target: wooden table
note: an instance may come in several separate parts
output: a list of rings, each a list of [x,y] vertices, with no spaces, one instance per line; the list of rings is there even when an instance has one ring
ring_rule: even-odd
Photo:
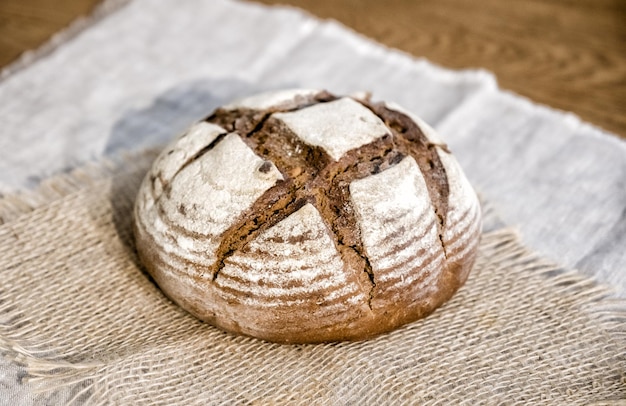
[[[400,49],[450,68],[482,67],[495,73],[502,88],[509,89],[540,103],[576,113],[585,120],[626,138],[626,1],[622,0],[324,0],[258,0],[267,4],[281,3],[301,7],[322,18],[332,18],[386,45]],[[0,0],[0,67],[10,63],[26,50],[35,48],[78,16],[90,13],[101,0],[65,0],[61,3],[42,0]]]

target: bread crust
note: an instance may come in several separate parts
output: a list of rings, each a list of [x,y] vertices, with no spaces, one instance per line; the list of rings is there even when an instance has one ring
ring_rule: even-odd
[[[325,91],[295,89],[251,97],[220,108],[176,139],[161,153],[142,183],[135,205],[134,228],[139,259],[166,295],[191,314],[224,330],[280,343],[309,343],[366,339],[426,316],[451,297],[464,283],[475,260],[481,229],[481,214],[478,199],[454,157],[433,129],[397,105],[347,97],[337,97]]]

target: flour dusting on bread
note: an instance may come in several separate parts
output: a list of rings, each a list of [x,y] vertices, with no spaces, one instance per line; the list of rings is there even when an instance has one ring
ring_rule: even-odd
[[[218,109],[205,120],[195,124],[164,149],[142,183],[135,205],[135,234],[138,253],[148,272],[171,299],[199,318],[231,332],[283,343],[304,343],[366,339],[426,316],[450,298],[464,283],[473,264],[481,232],[481,211],[476,194],[440,136],[417,116],[394,103],[373,103],[369,97],[337,97],[323,90],[292,89],[251,96]]]

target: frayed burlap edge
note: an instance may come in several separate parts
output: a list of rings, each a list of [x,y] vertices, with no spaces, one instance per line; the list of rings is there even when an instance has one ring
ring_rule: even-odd
[[[4,196],[0,198],[0,225],[8,223],[23,215],[27,214],[38,208],[90,186],[96,182],[116,175],[122,172],[128,172],[147,167],[155,158],[160,148],[156,147],[147,151],[139,152],[126,152],[116,156],[89,163],[65,173],[58,174],[44,180],[34,189],[20,191],[14,194]]]

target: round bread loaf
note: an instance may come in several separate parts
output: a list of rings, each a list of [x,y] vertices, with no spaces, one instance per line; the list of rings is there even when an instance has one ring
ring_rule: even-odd
[[[140,260],[166,295],[195,316],[225,330],[276,342],[303,343],[365,339],[426,316],[451,297],[467,278],[475,258],[481,230],[481,211],[476,195],[453,156],[431,127],[395,104],[370,102],[369,97],[340,97],[318,90],[288,90],[254,96],[217,109],[214,113],[174,140],[159,156],[142,183],[135,205],[135,237]]]

